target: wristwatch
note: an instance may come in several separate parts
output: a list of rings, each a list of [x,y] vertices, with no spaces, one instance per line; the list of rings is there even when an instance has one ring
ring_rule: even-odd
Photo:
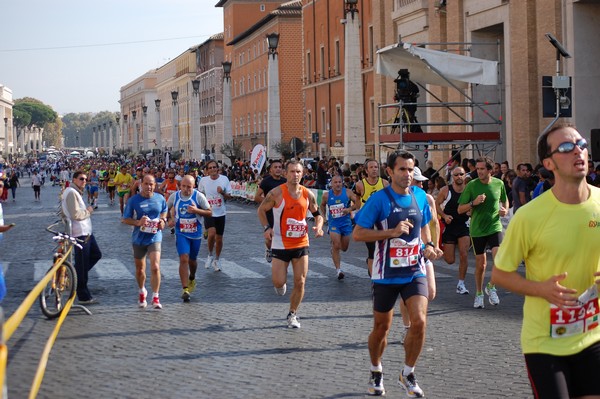
[[[473,201],[470,202],[471,207],[474,207],[475,205]]]
[[[429,242],[428,242],[424,245],[428,246],[432,246],[430,247],[435,248],[435,246],[433,242],[431,241]]]
[[[270,225],[265,225],[264,228],[264,232],[268,231],[267,230],[272,228],[272,226]]]

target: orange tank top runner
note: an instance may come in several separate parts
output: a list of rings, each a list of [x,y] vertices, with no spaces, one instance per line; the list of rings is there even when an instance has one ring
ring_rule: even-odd
[[[307,188],[300,186],[302,190],[299,198],[295,199],[289,194],[287,184],[280,185],[282,192],[282,202],[273,208],[274,220],[273,232],[272,249],[293,249],[305,247],[309,246],[308,227],[306,220],[309,202],[309,192]]]
[[[165,188],[165,198],[167,201],[169,197],[172,193],[173,194],[178,191],[177,184],[178,183],[174,180],[171,182],[167,181]]]

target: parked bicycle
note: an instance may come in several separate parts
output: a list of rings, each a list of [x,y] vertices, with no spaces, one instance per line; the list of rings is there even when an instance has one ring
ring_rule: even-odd
[[[77,279],[76,271],[71,261],[71,256],[74,246],[81,248],[82,241],[67,234],[52,230],[51,228],[59,223],[55,223],[45,229],[54,234],[53,239],[58,245],[53,256],[53,264],[49,270],[52,270],[57,264],[61,262],[53,277],[41,293],[39,300],[40,306],[43,313],[48,319],[53,319],[60,316],[68,300],[76,295]]]

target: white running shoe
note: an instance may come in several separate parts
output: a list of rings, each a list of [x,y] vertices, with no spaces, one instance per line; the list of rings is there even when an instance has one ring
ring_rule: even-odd
[[[147,299],[146,301],[147,295],[147,291],[144,287],[142,291],[142,292],[139,293],[138,307],[143,308],[147,307]]]
[[[456,290],[456,293],[462,295],[468,295],[469,293],[468,289],[465,287],[464,283],[458,283]]]
[[[483,294],[481,295],[476,295],[475,297],[474,304],[474,308],[478,308],[483,309],[484,307],[484,296]]]
[[[206,260],[205,263],[205,269],[209,269],[210,268],[213,261],[213,257],[209,255]]]
[[[291,313],[287,316],[288,328],[295,328],[300,329],[301,327],[299,320],[299,319],[295,313]]]
[[[281,296],[285,295],[287,288],[287,284],[285,284],[280,288],[274,287],[274,289],[277,295]]]
[[[215,272],[217,272],[221,271],[221,266],[220,259],[214,259],[212,262],[212,266]]]
[[[484,290],[487,295],[488,295],[489,303],[494,306],[498,305],[500,302],[495,286],[488,286],[490,285],[486,286]]]

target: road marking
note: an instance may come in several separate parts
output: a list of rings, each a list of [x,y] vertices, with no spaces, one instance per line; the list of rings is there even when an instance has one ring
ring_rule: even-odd
[[[327,276],[317,272],[310,270],[310,263],[311,259],[309,256],[309,268],[308,272],[307,277],[314,278],[331,278]],[[266,258],[252,257],[249,259],[260,264],[265,265],[266,263]],[[288,276],[289,276],[293,275],[293,271],[291,265],[291,263],[289,267],[288,265]],[[268,265],[270,269],[270,264],[268,264]]]
[[[345,273],[359,277],[368,278],[367,268],[361,268],[348,263],[341,261],[341,268]],[[335,269],[332,259],[327,257],[313,257],[315,258],[310,258],[310,260],[327,267],[331,269]]]
[[[120,260],[116,259],[108,259],[102,258],[94,267],[91,272],[96,274],[98,278],[102,279],[113,280],[123,280],[132,279],[134,276]]]
[[[253,271],[245,267],[238,265],[237,263],[221,259],[221,272],[233,278],[244,278],[263,279],[267,277],[267,276],[261,274]],[[212,268],[208,270],[212,271]]]

